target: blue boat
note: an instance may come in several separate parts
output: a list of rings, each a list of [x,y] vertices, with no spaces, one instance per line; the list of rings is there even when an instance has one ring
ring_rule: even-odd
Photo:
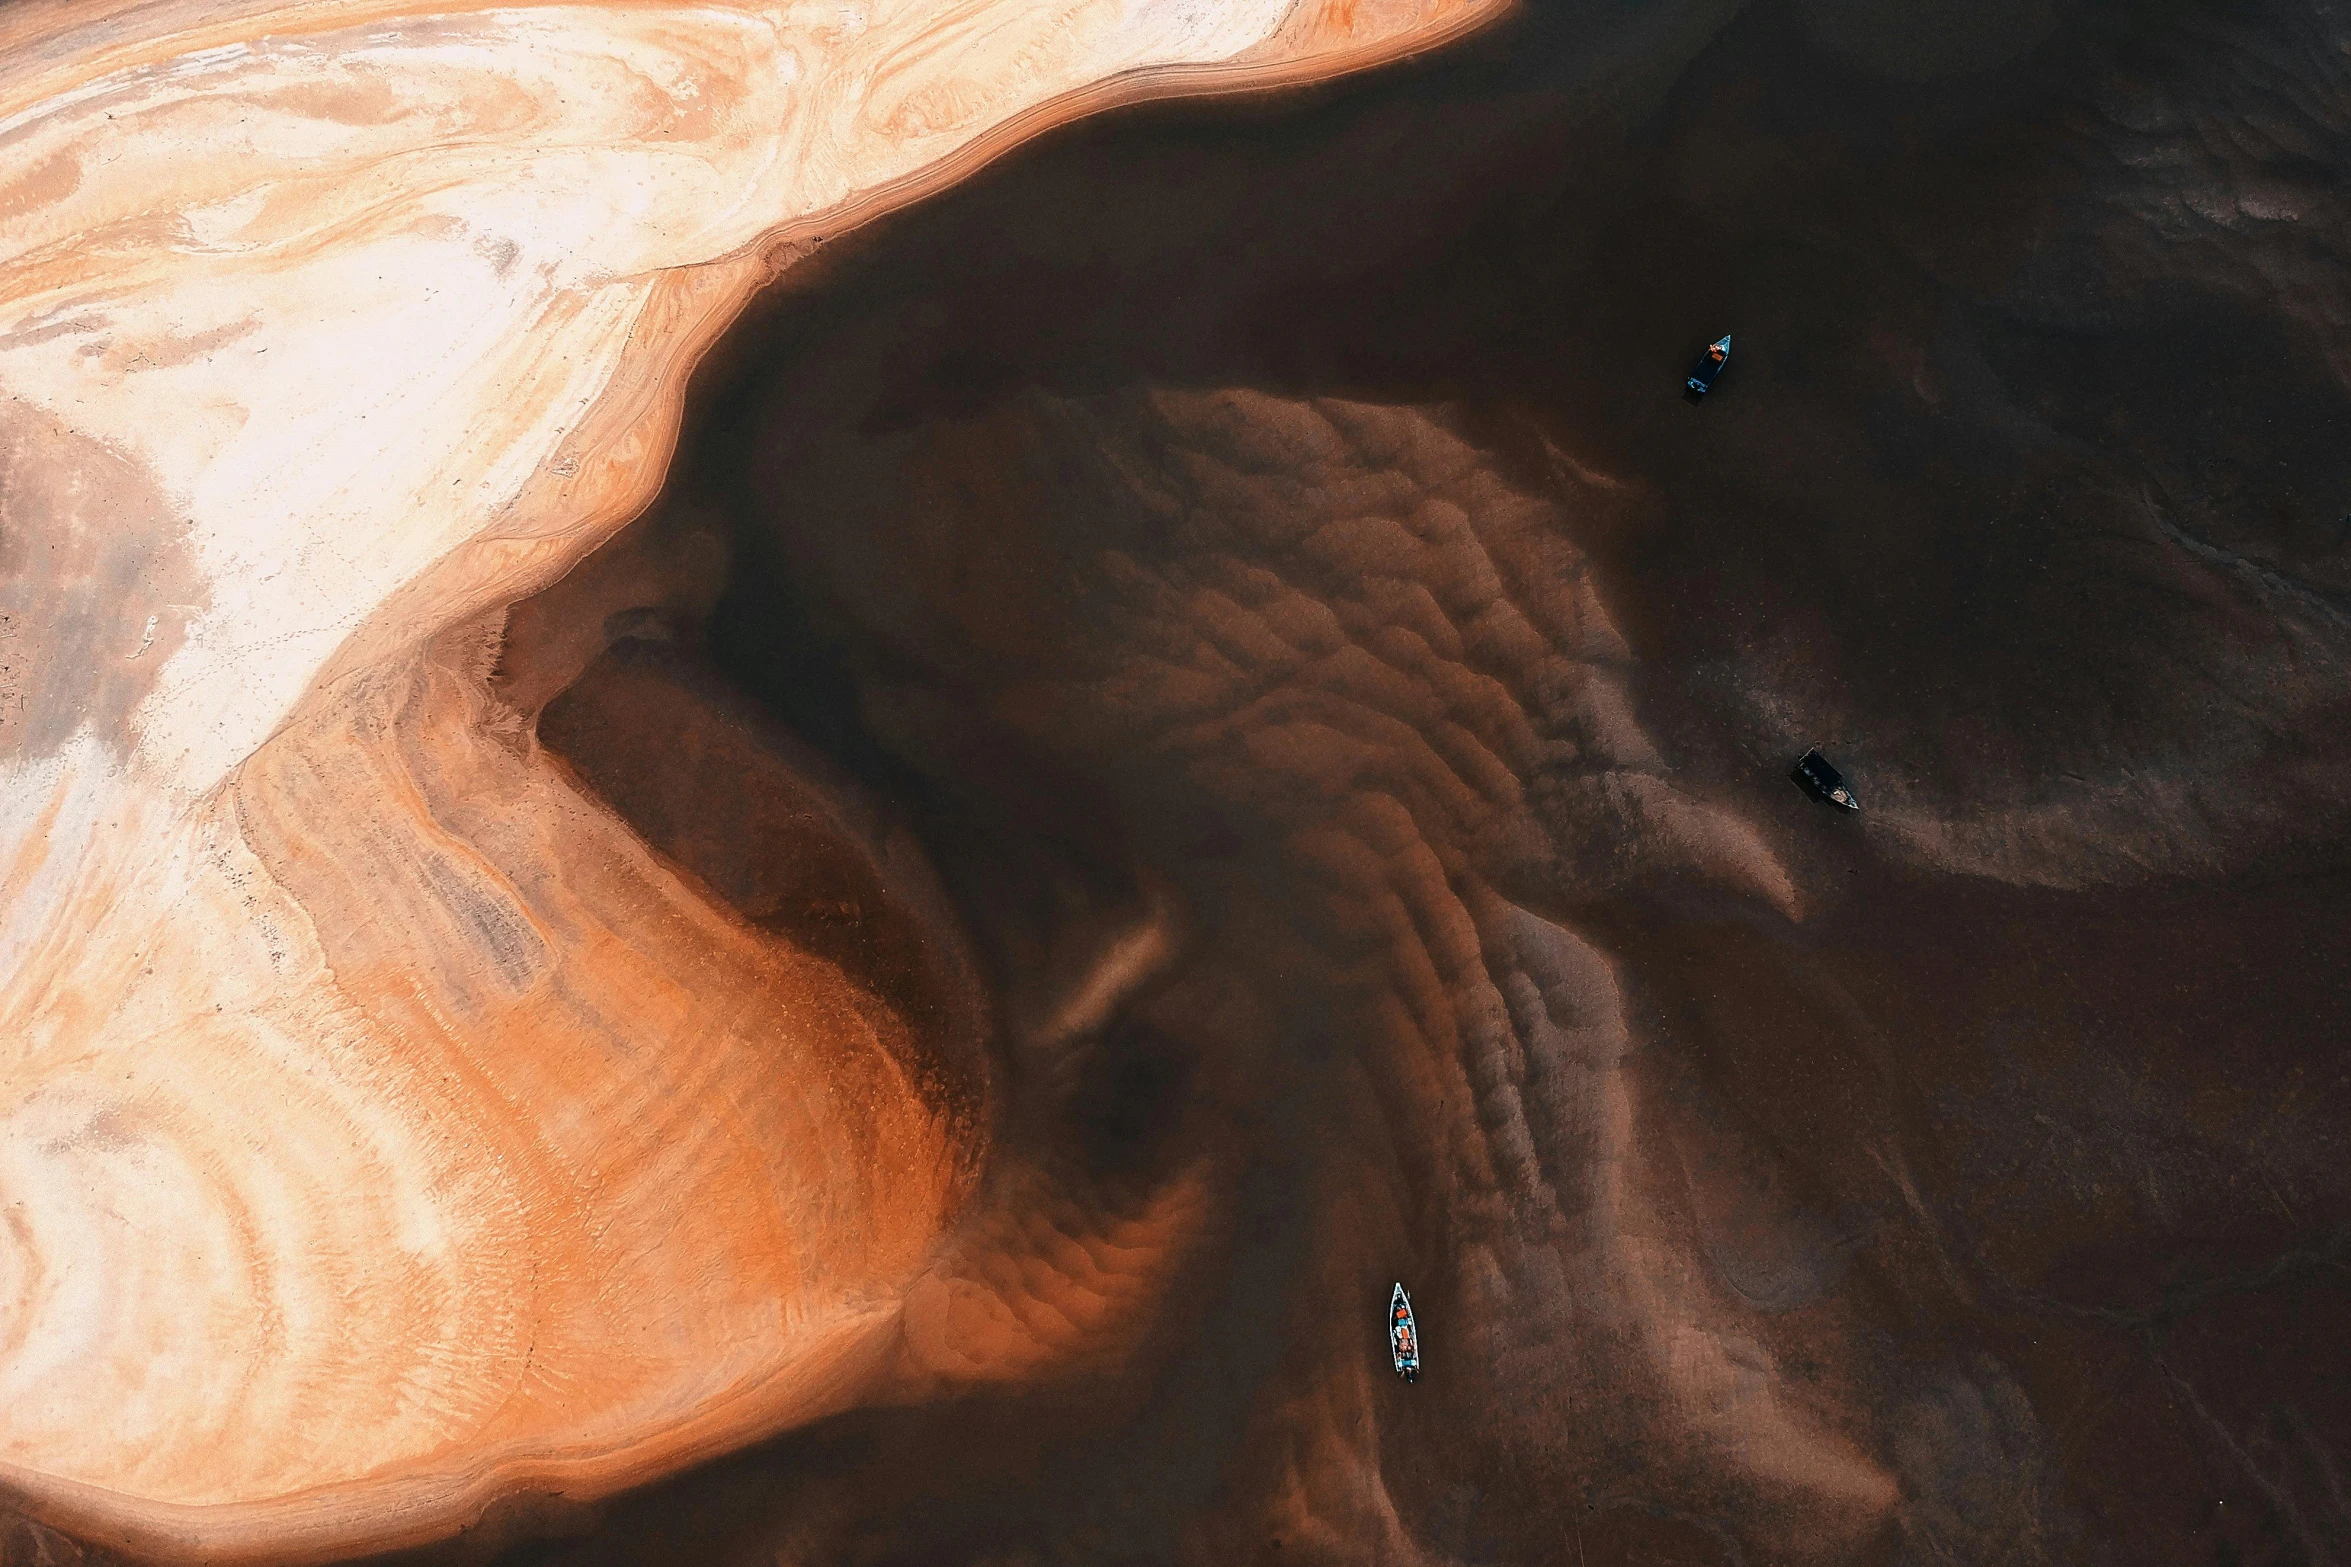
[[[1727,363],[1732,339],[1727,333],[1708,347],[1697,360],[1686,380],[1686,385],[1691,392],[1701,397],[1709,391]]]
[[[1396,1372],[1408,1382],[1416,1381],[1420,1363],[1419,1344],[1415,1321],[1409,1297],[1403,1285],[1397,1281],[1392,1292],[1390,1331],[1392,1355]]]

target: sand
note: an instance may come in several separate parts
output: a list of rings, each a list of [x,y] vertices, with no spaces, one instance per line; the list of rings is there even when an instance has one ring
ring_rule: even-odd
[[[846,1415],[634,1499],[540,1560],[1548,1562],[2326,1560],[2345,1524],[2328,1477],[2351,1436],[2328,1326],[2342,1310],[2345,760],[2345,441],[2340,29],[2288,8],[2229,20],[2074,9],[2003,57],[1943,76],[1872,57],[1814,13],[1644,13],[1639,35],[1540,12],[1465,51],[1291,110],[1144,110],[1073,129],[787,278],[713,357],[662,505],[734,541],[713,607],[664,616],[665,657],[702,659],[917,820],[995,987],[1030,985],[1059,939],[1091,951],[1158,900],[1177,946],[1077,1064],[1012,1043],[995,1171],[1045,1170],[1084,1201],[1047,1207],[1010,1180],[978,1205],[1097,1235],[1159,1193],[1200,1192],[1126,1366],[983,1384],[945,1405]],[[1422,1312],[1427,1372],[1408,1388],[1386,1368],[1380,1306],[1400,1278]],[[1857,820],[1807,801],[1785,771],[1818,742],[1859,782]],[[1679,374],[1724,329],[1739,345],[1718,395],[1691,408]]]
[[[1128,109],[1070,126],[789,263],[710,347],[643,520],[498,587],[504,618],[350,679],[202,797],[257,909],[155,945],[175,998],[230,972],[300,1040],[310,962],[363,1009],[305,1144],[365,1151],[333,1184],[386,1203],[452,1191],[485,1164],[351,1139],[369,1072],[426,1072],[405,1042],[435,1038],[513,1105],[520,1206],[441,1204],[508,1225],[463,1257],[482,1376],[517,1364],[489,1309],[523,1299],[573,1381],[533,1378],[510,1418],[560,1427],[572,1387],[623,1388],[610,1319],[664,1323],[670,1358],[626,1363],[670,1400],[604,1468],[490,1470],[456,1438],[437,1473],[497,1476],[405,1538],[491,1516],[414,1560],[594,1563],[2336,1561],[2344,1534],[2345,962],[2350,460],[2346,38],[2327,10],[1810,4],[1534,10],[1428,60],[1302,95]],[[227,1167],[263,1172],[236,1079],[170,1004],[143,1014]],[[580,1235],[662,1235],[590,1280],[524,1277]],[[1407,1387],[1386,1366],[1383,1306],[1400,1278],[1420,1308],[1425,1374]],[[1785,768],[1818,742],[1857,782],[1858,819],[1808,802]],[[307,1452],[324,1419],[311,1403],[239,1428],[253,1452]],[[63,503],[126,507],[153,478],[96,456]],[[694,1427],[732,1367],[769,1378],[759,1419]],[[1677,395],[1689,356],[1730,329],[1733,365],[1702,407]],[[218,1301],[219,1335],[251,1324],[250,1296],[186,1287],[122,1300]],[[336,1390],[379,1389],[392,1353],[354,1343]],[[327,1511],[374,1525],[400,1496],[380,1477]],[[16,1481],[36,1515],[73,1525],[60,1492]],[[824,1362],[805,1327],[830,1306],[842,1349]],[[72,619],[138,641],[139,608]],[[557,1216],[608,1192],[614,1229]],[[26,1523],[0,1549],[69,1549]]]
[[[902,1310],[980,1165],[987,1088],[974,1001],[938,952],[898,957],[932,986],[916,1011],[849,974],[810,933],[752,926],[657,855],[535,743],[527,712],[487,690],[508,604],[560,577],[643,505],[665,470],[688,369],[757,285],[821,238],[949,182],[1052,123],[1123,100],[1311,79],[1444,40],[1482,18],[1477,7],[1224,5],[466,6],[315,4],[16,7],[0,29],[0,434],[7,504],[0,918],[0,1175],[9,1219],[0,1264],[0,1474],[28,1514],[97,1542],[180,1560],[314,1560],[449,1535],[521,1492],[593,1498],[853,1402],[895,1365]],[[919,854],[859,842],[854,821],[807,808],[777,830],[838,862],[876,908],[920,883]]]

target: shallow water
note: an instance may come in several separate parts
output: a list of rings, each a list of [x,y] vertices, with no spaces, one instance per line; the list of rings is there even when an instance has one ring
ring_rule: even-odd
[[[929,1405],[837,1420],[625,1501],[528,1560],[1149,1561],[2334,1560],[2343,1538],[2345,1167],[2345,652],[2351,648],[2347,17],[2329,8],[1872,7],[1818,4],[1536,10],[1451,55],[1297,98],[1138,110],[1069,129],[924,207],[830,245],[780,284],[710,362],[663,510],[730,541],[728,584],[680,643],[845,769],[925,841],[999,1004],[996,1190],[976,1219],[1043,1318],[1093,1288],[1056,1246],[1128,1235],[1141,1281],[1088,1329]],[[1056,996],[1136,929],[1169,933],[1092,1029],[1045,1029]],[[1392,1276],[1415,1290],[1429,1365],[1410,1390],[1386,1374],[1378,1310]],[[1784,770],[1813,741],[1856,778],[1869,809],[1851,821],[1805,801]],[[1688,356],[1727,328],[1733,364],[1703,406],[1676,395]]]
[[[547,709],[540,736],[703,884],[918,1012],[959,981],[938,952],[961,945],[992,1002],[987,1063],[941,1062],[948,1087],[989,1078],[990,1177],[959,1242],[1001,1288],[999,1325],[967,1371],[586,1513],[529,1512],[437,1555],[552,1562],[1141,1562],[2338,1561],[2351,1531],[2345,1307],[2351,1225],[2346,717],[2351,694],[2351,14],[2335,7],[1810,4],[1539,7],[1455,52],[1300,96],[1133,110],[1063,130],[935,201],[828,245],[783,278],[705,366],[668,491],[634,537],[648,585],[605,659]],[[763,820],[835,807],[920,844],[938,893],[768,856]],[[1409,1389],[1388,1374],[1381,1313],[1395,1278],[1412,1288],[1428,1362]],[[1857,820],[1809,803],[1784,775],[1817,742],[1858,784]],[[1689,356],[1729,329],[1732,365],[1703,405],[1677,395]],[[680,733],[723,733],[800,777],[711,765]]]

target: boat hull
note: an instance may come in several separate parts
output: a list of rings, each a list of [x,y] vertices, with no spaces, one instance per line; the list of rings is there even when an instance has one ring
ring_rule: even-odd
[[[1420,1365],[1419,1341],[1416,1322],[1409,1297],[1402,1284],[1398,1282],[1394,1285],[1391,1297],[1389,1331],[1391,1355],[1396,1372],[1408,1382],[1416,1381]]]

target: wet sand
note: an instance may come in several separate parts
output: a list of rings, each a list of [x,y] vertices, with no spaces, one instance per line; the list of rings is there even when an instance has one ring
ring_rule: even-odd
[[[595,1509],[530,1508],[423,1559],[514,1562],[2339,1562],[2350,1537],[2350,945],[2351,405],[2351,19],[2316,7],[1931,7],[1904,16],[1822,1],[1573,17],[1543,6],[1449,54],[1301,97],[1133,110],[1068,128],[920,207],[832,242],[785,276],[705,362],[665,492],[638,539],[722,539],[723,582],[604,621],[615,648],[548,708],[539,738],[746,920],[801,922],[856,984],[918,1006],[923,936],[963,944],[992,1018],[987,1170],[947,1271],[986,1283],[983,1326],[913,1332],[893,1405],[844,1414]],[[700,723],[738,749],[822,753],[841,809],[919,839],[940,892],[894,903],[864,873],[764,860],[761,812],[817,808],[688,734]],[[1381,1308],[1396,1277],[1420,1305],[1427,1372],[1408,1388],[1385,1365]],[[1867,808],[1847,819],[1798,794],[1787,761],[1817,741],[1853,776]],[[1689,356],[1729,329],[1733,364],[1703,406],[1677,395]],[[660,679],[698,696],[648,723]]]
[[[1827,3],[1576,21],[1542,8],[1449,56],[1298,100],[1143,110],[1072,128],[920,209],[836,243],[782,282],[709,362],[664,504],[731,529],[733,575],[686,644],[920,831],[1014,1024],[1054,957],[1171,901],[1182,937],[1102,1029],[1045,1049],[1009,1027],[996,1169],[1048,1172],[1068,1234],[1144,1209],[1184,1170],[1198,1185],[1161,1282],[1126,1305],[1116,1354],[839,1419],[630,1499],[515,1561],[2337,1561],[2344,1546],[2346,1223],[2345,714],[2351,603],[2344,20],[2303,10],[1937,9],[1906,29]],[[1377,1309],[1393,1276],[1421,1303],[1429,1374],[1407,1389],[1384,1366]],[[1855,777],[1868,809],[1839,818],[1788,785],[1787,758],[1817,740]],[[1675,395],[1694,347],[1732,330],[1732,369],[1702,407]]]
[[[603,648],[604,623],[577,567],[651,500],[668,465],[689,370],[747,298],[812,241],[952,183],[1028,135],[1110,103],[1311,80],[1456,39],[1489,13],[1382,0],[1340,6],[959,0],[880,6],[440,5],[434,0],[24,0],[0,14],[0,1013],[0,1552],[20,1555],[17,1515],[159,1560],[296,1564],[443,1540],[552,1495],[583,1505],[830,1414],[1046,1353],[1003,1325],[1016,1302],[981,1276],[1008,1254],[963,1234],[989,1099],[977,992],[921,844],[828,785],[821,756],[720,733],[741,706],[652,680],[589,679],[539,739],[541,712]],[[1063,1349],[1099,1339],[1155,1277],[1118,1264],[1195,1208],[1182,1182],[1109,1226],[1103,1256],[1043,1243],[1101,1303],[1045,1338]],[[643,750],[666,745],[738,780],[756,808],[664,833],[668,790],[599,766],[597,724],[563,727],[584,701]],[[749,853],[786,861],[747,883],[725,861]],[[508,610],[557,583],[555,620]]]

